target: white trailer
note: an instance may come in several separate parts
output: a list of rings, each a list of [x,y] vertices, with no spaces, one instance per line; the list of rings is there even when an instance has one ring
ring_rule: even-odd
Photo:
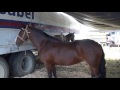
[[[35,59],[33,54],[31,51],[31,50],[35,50],[35,48],[29,40],[27,41],[22,45],[18,48],[15,43],[15,39],[17,36],[19,32],[23,25],[30,24],[28,23],[37,24],[38,28],[42,29],[44,31],[49,34],[53,35],[62,31],[64,32],[62,33],[73,32],[78,32],[80,27],[78,22],[74,19],[69,16],[66,15],[61,13],[53,12],[0,12],[0,78],[6,78],[10,76],[10,74],[14,76],[20,77],[33,72],[35,67]],[[26,50],[26,55],[25,53]]]

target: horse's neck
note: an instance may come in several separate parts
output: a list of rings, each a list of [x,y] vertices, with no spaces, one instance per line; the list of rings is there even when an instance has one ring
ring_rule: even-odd
[[[40,48],[42,44],[44,44],[45,39],[46,41],[45,37],[42,37],[44,36],[39,34],[41,33],[39,33],[34,30],[29,30],[30,32],[30,39],[36,48],[39,49]]]

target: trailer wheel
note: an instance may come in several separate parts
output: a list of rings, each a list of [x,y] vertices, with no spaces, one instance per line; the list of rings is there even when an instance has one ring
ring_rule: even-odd
[[[26,51],[26,55],[25,56],[25,52],[23,52],[15,53],[12,57],[11,61],[10,62],[11,66],[10,64],[11,68],[11,72],[12,76],[20,77],[31,73],[34,71],[35,67],[35,58],[32,52],[30,51]]]
[[[0,58],[0,78],[8,78],[9,76],[9,68],[8,63],[5,61],[6,60],[1,57]]]

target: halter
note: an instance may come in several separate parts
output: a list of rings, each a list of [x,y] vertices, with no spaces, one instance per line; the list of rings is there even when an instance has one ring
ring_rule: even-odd
[[[30,31],[29,33],[27,29],[28,28],[28,24],[25,29],[23,27],[22,30],[24,30],[23,36],[21,38],[19,35],[17,36],[20,40],[25,41],[23,38],[24,38],[26,32],[28,38],[29,40],[29,35]]]

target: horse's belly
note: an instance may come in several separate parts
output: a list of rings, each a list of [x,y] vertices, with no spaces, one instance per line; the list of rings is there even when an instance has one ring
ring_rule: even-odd
[[[60,58],[62,59],[58,59],[54,60],[55,64],[58,65],[68,65],[66,66],[76,64],[82,61],[82,59],[76,58]]]

